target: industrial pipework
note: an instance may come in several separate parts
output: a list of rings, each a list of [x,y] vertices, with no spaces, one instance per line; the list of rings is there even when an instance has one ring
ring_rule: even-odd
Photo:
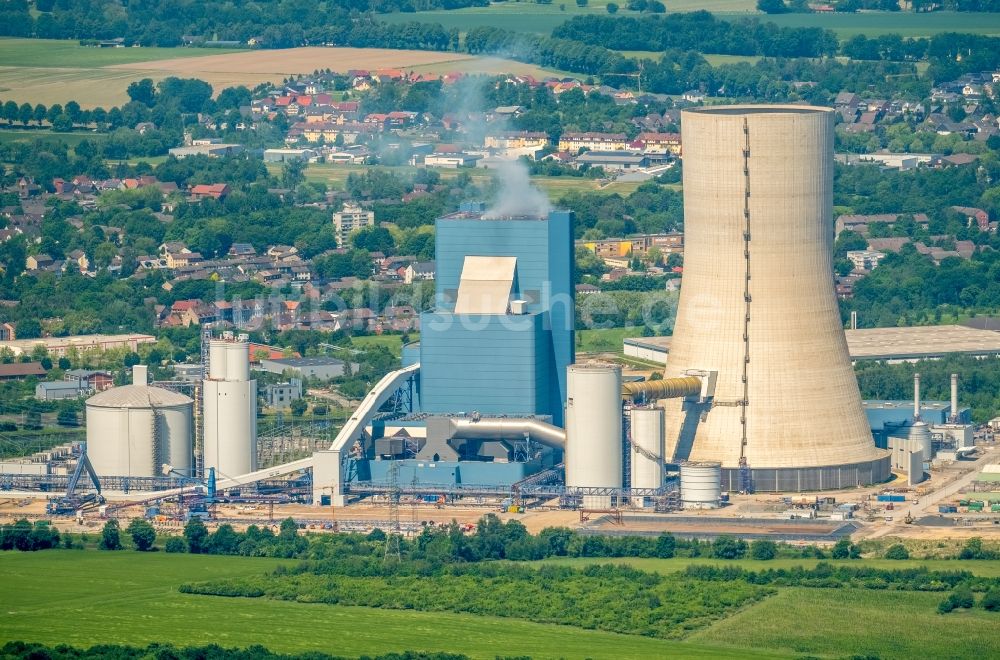
[[[648,400],[656,400],[670,398],[677,398],[701,394],[703,379],[697,376],[683,376],[658,380],[624,383],[622,387],[622,398],[633,399],[641,396]]]
[[[453,438],[503,440],[523,440],[526,434],[532,439],[545,445],[560,449],[565,449],[566,432],[560,428],[536,419],[526,418],[483,418],[475,419],[455,418],[450,420],[450,429],[445,441]]]

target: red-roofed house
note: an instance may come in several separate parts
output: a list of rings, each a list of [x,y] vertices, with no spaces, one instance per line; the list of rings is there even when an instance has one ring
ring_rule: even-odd
[[[216,199],[221,201],[229,194],[230,190],[227,184],[197,184],[191,188],[190,193],[191,198],[196,201],[208,198]]]
[[[637,136],[637,140],[642,141],[645,145],[646,152],[671,153],[677,155],[681,154],[681,134],[670,133],[642,132]]]
[[[404,79],[404,73],[398,69],[382,69],[376,71],[372,74],[372,78],[376,80],[380,83],[383,83],[389,81],[398,81]]]
[[[256,343],[249,343],[249,354],[251,364],[259,364],[262,359],[280,359],[285,357],[289,357],[282,348]],[[301,353],[293,351],[290,357],[301,357]]]

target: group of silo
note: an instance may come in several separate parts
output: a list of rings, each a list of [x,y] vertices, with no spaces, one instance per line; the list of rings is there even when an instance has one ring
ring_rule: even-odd
[[[715,378],[711,397],[676,396],[631,411],[631,472],[633,489],[662,486],[664,464],[680,464],[682,499],[691,506],[710,505],[720,490],[798,491],[843,488],[885,481],[890,475],[890,456],[875,447],[848,352],[832,278],[832,237],[833,110],[806,106],[720,106],[685,111],[682,116],[684,163],[685,264],[677,317],[664,379],[689,378],[692,373],[713,373]],[[622,486],[621,371],[608,366],[574,365],[569,372],[566,463],[567,487]]]
[[[630,505],[640,508],[652,505],[659,491],[665,484],[665,463],[671,462],[665,454],[663,409],[653,406],[636,406],[629,409],[629,441],[623,444],[622,372],[620,366],[602,363],[583,363],[570,366],[568,372],[568,394],[566,410],[566,441],[565,460],[566,486],[571,489],[584,489],[581,503],[584,509],[603,509],[612,506],[613,492],[631,491]],[[721,463],[702,462],[681,464],[681,501],[686,508],[710,508],[719,506],[721,483]],[[630,470],[630,483],[623,483],[624,452],[629,452]]]
[[[193,455],[193,399],[176,391],[148,384],[147,366],[138,365],[133,368],[133,384],[107,389],[86,401],[87,454],[98,476],[152,477],[165,475],[164,465],[171,476],[196,476]],[[250,378],[249,361],[249,344],[244,340],[227,337],[211,340],[209,348],[209,367],[201,387],[204,467],[213,467],[220,476],[237,476],[256,470],[256,381]]]

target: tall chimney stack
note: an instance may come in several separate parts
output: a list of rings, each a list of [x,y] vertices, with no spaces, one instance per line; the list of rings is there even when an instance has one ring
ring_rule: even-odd
[[[913,415],[914,421],[920,421],[920,416],[921,403],[920,398],[921,393],[920,390],[920,373],[914,373],[914,398],[913,407],[914,405]]]
[[[954,423],[958,423],[958,374],[954,372],[951,376],[951,402],[950,421]]]
[[[858,318],[857,311],[852,311],[850,317],[850,328],[857,331],[858,325],[857,326]]]

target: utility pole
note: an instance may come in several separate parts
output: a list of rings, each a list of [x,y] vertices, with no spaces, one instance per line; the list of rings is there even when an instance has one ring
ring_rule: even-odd
[[[389,531],[387,535],[383,564],[393,560],[401,563],[401,550],[400,545],[401,529],[399,517],[399,508],[400,494],[398,461],[392,460],[389,472]]]

